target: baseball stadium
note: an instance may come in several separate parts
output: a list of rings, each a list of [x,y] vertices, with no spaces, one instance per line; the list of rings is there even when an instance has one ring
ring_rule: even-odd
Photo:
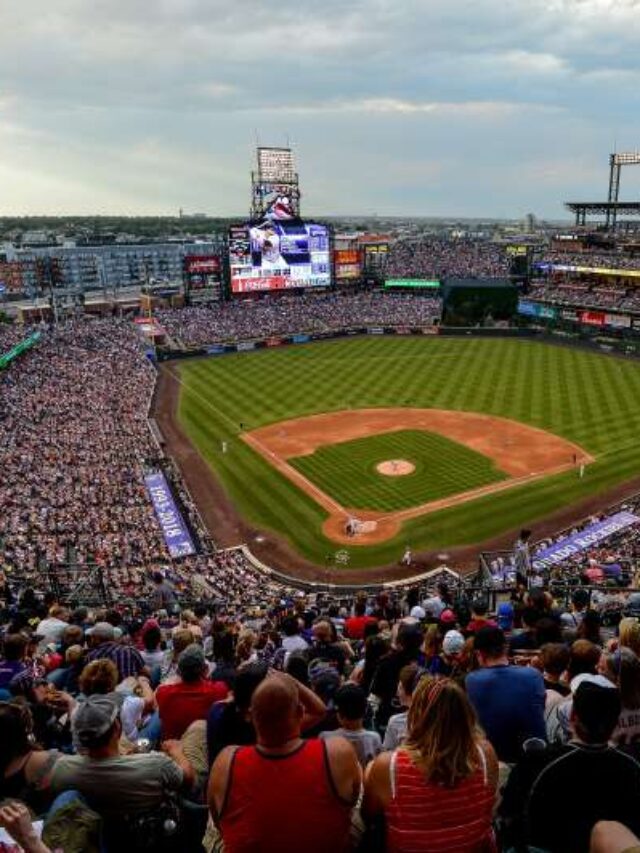
[[[621,165],[640,164],[640,154],[611,154],[612,187],[606,204],[567,202],[577,221],[574,228],[468,230],[391,223],[385,233],[306,218],[292,149],[257,147],[248,214],[201,239],[99,239],[15,241],[0,257],[0,444],[0,847],[36,853],[64,850],[322,853],[327,850],[451,853],[631,851],[639,849],[640,726],[640,225],[626,221],[640,206],[618,201]],[[617,847],[588,845],[602,833],[622,839]],[[587,226],[586,214],[605,215],[607,222]],[[5,846],[4,832],[22,846]]]

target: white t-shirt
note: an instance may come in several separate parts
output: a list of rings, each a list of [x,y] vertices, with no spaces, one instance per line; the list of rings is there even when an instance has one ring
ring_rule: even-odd
[[[383,745],[383,750],[393,750],[400,746],[406,738],[407,734],[407,730],[408,710],[398,714],[392,715],[389,719],[385,733]]]
[[[138,739],[139,728],[138,724],[143,722],[144,699],[133,695],[125,696],[122,706],[120,716],[122,724],[123,733],[129,741],[134,742]]]
[[[165,660],[165,652],[160,649],[152,651],[144,650],[140,652],[146,666],[152,669],[155,667],[162,667]]]
[[[295,636],[284,637],[282,641],[282,648],[286,651],[285,660],[285,664],[292,652],[306,650],[308,646],[307,642],[299,635],[293,635]]]
[[[44,636],[39,645],[39,650],[43,650],[49,643],[59,643],[62,637],[64,631],[69,624],[55,617],[48,617],[40,621],[36,629],[36,634]]]

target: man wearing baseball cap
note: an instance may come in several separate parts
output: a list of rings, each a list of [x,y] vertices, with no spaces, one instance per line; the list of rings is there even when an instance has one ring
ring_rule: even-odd
[[[155,752],[144,754],[120,755],[119,743],[122,732],[120,717],[120,698],[115,694],[91,695],[78,706],[71,722],[74,739],[86,753],[61,757],[52,769],[51,788],[56,795],[64,791],[75,790],[85,797],[91,807],[101,814],[108,824],[109,820],[116,822],[124,816],[151,812],[162,804],[167,794],[191,785],[194,777],[193,769],[182,753],[179,744],[172,742],[162,745],[166,754]]]
[[[441,654],[434,656],[429,662],[427,668],[428,674],[455,678],[460,662],[460,658],[465,646],[465,639],[461,632],[451,629],[445,635],[442,644],[442,650]]]
[[[183,650],[178,660],[178,673],[181,679],[175,683],[160,685],[156,692],[156,697],[162,729],[162,739],[179,739],[195,720],[205,720],[213,703],[226,699],[228,688],[224,681],[209,681],[207,664],[202,647],[193,642]]]
[[[120,643],[116,641],[116,629],[109,622],[99,622],[85,632],[90,644],[90,649],[86,657],[87,663],[100,659],[108,659],[113,661],[117,667],[120,681],[132,676],[136,677],[142,674],[149,674],[139,651],[133,646]]]

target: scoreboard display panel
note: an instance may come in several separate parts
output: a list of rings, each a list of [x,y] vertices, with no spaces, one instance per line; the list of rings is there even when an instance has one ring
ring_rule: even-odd
[[[301,220],[284,221],[264,220],[231,227],[229,234],[229,259],[231,291],[235,294],[304,288],[329,287],[331,282],[330,238],[328,226]]]

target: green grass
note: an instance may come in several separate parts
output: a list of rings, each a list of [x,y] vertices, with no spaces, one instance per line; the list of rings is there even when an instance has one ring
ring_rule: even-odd
[[[498,469],[489,458],[441,435],[425,431],[399,430],[393,432],[319,447],[314,453],[289,459],[288,462],[345,508],[391,511],[404,509],[504,479],[508,476]],[[401,458],[414,464],[416,470],[409,475],[392,477],[380,474],[375,468],[378,463]]]
[[[560,474],[406,522],[396,539],[378,546],[350,546],[350,566],[378,565],[397,560],[407,542],[414,548],[443,548],[476,543],[519,526],[530,525],[551,512],[640,474],[640,364],[583,350],[512,339],[388,337],[341,340],[179,363],[179,374],[183,384],[180,405],[180,422],[248,521],[283,534],[300,553],[322,565],[327,552],[337,547],[323,536],[321,527],[327,513],[237,437],[241,421],[246,430],[293,417],[349,408],[401,406],[430,407],[481,412],[512,418],[566,437],[597,457],[581,481],[574,472]],[[229,453],[220,454],[220,440],[229,441]]]

